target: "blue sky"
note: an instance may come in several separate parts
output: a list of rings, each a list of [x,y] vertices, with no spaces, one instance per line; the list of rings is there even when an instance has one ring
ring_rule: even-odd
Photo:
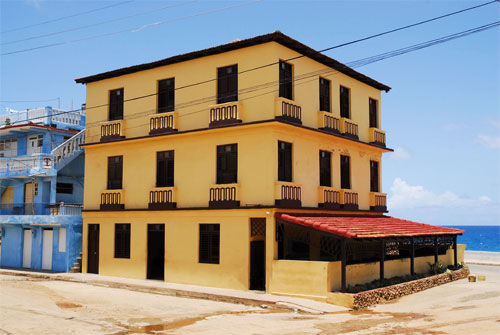
[[[185,4],[160,10],[160,8],[181,3],[177,1],[123,1],[120,5],[59,21],[10,32],[5,31],[119,3],[119,1],[98,1],[2,0],[0,4],[1,54],[48,44],[77,40],[106,33],[144,27],[136,32],[128,32],[0,57],[0,101],[39,100],[61,97],[63,109],[76,108],[85,101],[85,86],[74,84],[74,78],[159,59],[278,30],[316,49],[320,49],[418,21],[486,2],[476,1],[261,1],[238,7],[221,10],[229,5],[242,3],[231,1],[189,1]],[[495,28],[477,34],[365,66],[356,69],[392,87],[390,92],[382,95],[382,128],[388,132],[388,144],[396,153],[384,155],[383,163],[383,191],[389,194],[390,215],[441,225],[500,225],[500,28]],[[348,62],[486,24],[500,19],[500,2],[475,10],[375,39],[331,51],[325,54],[342,62]],[[0,108],[26,109],[47,105],[57,106],[57,101],[31,103],[0,103]],[[13,43],[18,40],[79,27],[85,25],[94,25],[84,29]],[[97,23],[155,9],[152,13],[103,24]],[[208,15],[201,13],[221,9]],[[167,21],[159,26],[150,24]]]

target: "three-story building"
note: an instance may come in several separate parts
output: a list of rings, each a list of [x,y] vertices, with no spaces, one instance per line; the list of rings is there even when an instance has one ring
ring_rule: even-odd
[[[357,238],[345,234],[361,220],[379,220],[372,227],[396,224],[386,215],[386,195],[381,188],[382,153],[393,151],[386,147],[386,137],[381,125],[381,92],[390,88],[278,32],[161,60],[76,79],[87,86],[87,124],[84,211],[83,270],[90,273],[239,289],[257,289],[280,293],[324,298],[327,292],[345,287],[349,264],[372,259],[378,252],[379,238],[387,235],[372,236],[359,250],[378,250],[365,256],[352,251]],[[300,221],[299,217],[340,218],[341,229],[336,231],[311,220]],[[438,252],[445,253],[452,240],[444,238]],[[435,250],[424,243],[425,250],[432,255]],[[440,229],[442,235],[459,233]]]

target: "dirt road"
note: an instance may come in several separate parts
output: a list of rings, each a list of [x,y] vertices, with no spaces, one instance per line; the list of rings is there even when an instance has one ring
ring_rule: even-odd
[[[405,297],[393,303],[380,305],[361,311],[345,311],[322,314],[297,313],[269,308],[248,307],[243,305],[183,298],[54,280],[34,280],[27,277],[0,275],[0,334],[111,334],[115,335],[144,334],[311,334],[500,334],[500,267],[472,265],[471,272],[486,275],[486,281],[473,283],[461,280]]]

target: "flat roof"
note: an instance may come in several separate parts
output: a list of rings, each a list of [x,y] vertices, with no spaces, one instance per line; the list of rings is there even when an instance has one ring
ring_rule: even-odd
[[[276,218],[297,224],[317,230],[326,232],[348,238],[378,238],[401,237],[435,236],[440,235],[460,235],[465,232],[462,230],[420,223],[387,216],[296,216],[288,214],[278,213]]]
[[[133,73],[154,68],[186,61],[202,57],[209,56],[269,42],[276,42],[318,62],[377,89],[387,92],[392,88],[364,75],[345,65],[305,45],[278,31],[275,32],[225,44],[201,50],[183,54],[167,58],[157,61],[118,69],[75,79],[75,82],[84,84]]]

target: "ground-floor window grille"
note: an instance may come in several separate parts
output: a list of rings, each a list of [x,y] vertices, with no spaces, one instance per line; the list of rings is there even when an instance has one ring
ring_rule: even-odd
[[[219,264],[220,244],[220,224],[200,224],[199,237],[199,262],[202,263]]]

